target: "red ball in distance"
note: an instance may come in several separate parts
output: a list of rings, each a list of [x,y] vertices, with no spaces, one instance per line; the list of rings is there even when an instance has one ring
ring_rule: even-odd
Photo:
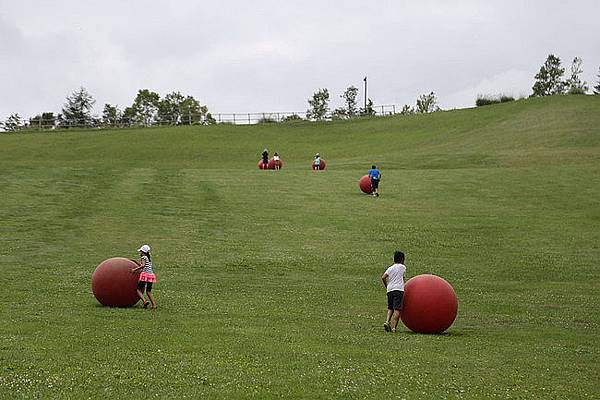
[[[258,164],[258,168],[261,170],[265,170],[268,169],[268,164],[266,164],[262,161],[264,160],[260,160]]]
[[[456,294],[453,288],[447,281],[440,277],[428,274],[414,276],[405,284],[405,288],[402,309],[400,315],[403,323],[411,330],[418,333],[434,334],[438,334],[443,332],[451,326],[456,317],[458,309],[458,302]]]
[[[372,193],[371,182],[369,175],[364,175],[359,181],[359,186],[361,191],[367,194],[371,194]]]
[[[92,290],[97,300],[103,305],[113,307],[130,307],[136,304],[139,299],[136,292],[140,272],[131,273],[131,269],[138,266],[134,261],[124,258],[116,257],[105,260],[98,265],[92,276]]]
[[[275,160],[271,159],[270,158],[268,165],[268,169],[275,169]],[[280,169],[283,168],[283,164],[284,164],[282,160],[279,160],[279,167]]]
[[[326,164],[325,160],[321,159],[320,162],[318,170],[324,170],[326,168]],[[312,169],[315,170],[315,162],[313,159],[312,165]]]

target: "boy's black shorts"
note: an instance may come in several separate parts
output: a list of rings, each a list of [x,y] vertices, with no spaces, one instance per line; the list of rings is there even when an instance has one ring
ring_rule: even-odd
[[[378,188],[379,183],[379,179],[371,179],[371,186],[373,190]]]
[[[388,308],[390,310],[401,310],[402,306],[404,291],[398,290],[392,290],[394,291],[387,292],[387,296]]]
[[[152,291],[153,282],[138,281],[137,288],[143,293],[145,289],[147,293]]]

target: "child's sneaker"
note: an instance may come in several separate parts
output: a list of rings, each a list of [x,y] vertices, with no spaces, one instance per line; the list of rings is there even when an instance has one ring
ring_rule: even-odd
[[[385,332],[390,332],[391,330],[391,328],[388,322],[386,322],[383,324]]]

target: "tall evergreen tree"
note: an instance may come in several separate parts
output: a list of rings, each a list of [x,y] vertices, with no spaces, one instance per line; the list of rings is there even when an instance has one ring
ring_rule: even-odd
[[[547,96],[557,94],[564,94],[565,88],[565,84],[562,80],[565,70],[561,67],[561,63],[560,59],[552,54],[550,54],[538,72],[535,76],[535,82],[532,88],[533,92],[532,96]]]
[[[71,95],[66,98],[66,102],[63,106],[60,118],[60,123],[61,127],[81,127],[90,126],[95,121],[91,113],[96,100],[90,95],[84,87],[80,87],[78,90],[74,91]]]
[[[2,125],[2,127],[5,131],[10,132],[14,132],[19,130],[23,127],[23,123],[21,117],[17,114],[19,113],[15,113],[10,115],[7,119]]]

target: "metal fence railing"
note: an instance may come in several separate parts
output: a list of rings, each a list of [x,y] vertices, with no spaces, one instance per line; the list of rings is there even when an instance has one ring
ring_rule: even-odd
[[[282,123],[290,121],[313,120],[308,118],[307,111],[301,112],[269,112],[247,113],[225,113],[189,115],[181,115],[159,119],[155,118],[132,120],[122,118],[110,119],[95,117],[91,117],[79,120],[64,120],[59,117],[47,118],[36,117],[23,120],[12,118],[0,122],[0,131],[41,130],[74,129],[104,129],[138,127],[223,124],[248,125],[262,123]],[[372,112],[368,116],[384,116],[397,114],[401,108],[394,105],[377,105],[372,107]],[[327,121],[363,117],[366,115],[360,113],[350,116],[332,111],[328,111],[321,120]]]

